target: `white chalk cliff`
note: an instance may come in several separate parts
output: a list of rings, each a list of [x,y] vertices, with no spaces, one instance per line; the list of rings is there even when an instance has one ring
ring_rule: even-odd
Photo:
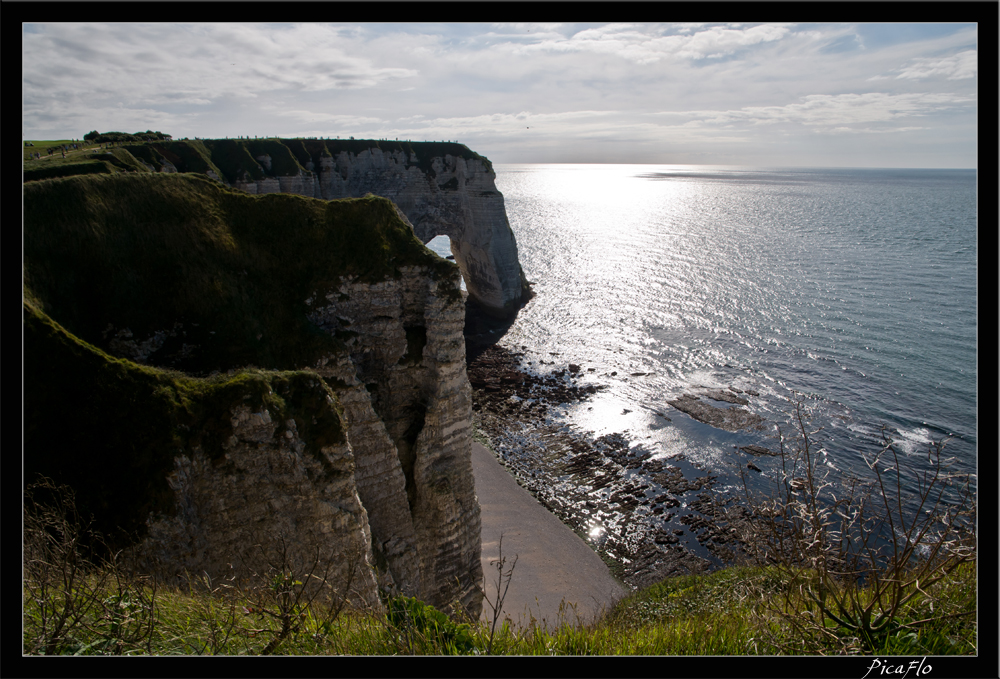
[[[308,161],[296,175],[235,179],[233,186],[253,194],[290,193],[329,200],[348,197],[360,197],[370,193],[391,199],[408,218],[417,236],[425,243],[439,235],[450,236],[455,261],[459,265],[470,296],[486,311],[499,316],[510,316],[519,308],[528,289],[518,258],[517,244],[506,215],[503,196],[495,185],[495,173],[486,159],[446,153],[429,158],[418,158],[419,153],[432,153],[420,144],[413,144],[414,152],[399,149],[383,151],[372,141],[372,146],[356,152],[345,150],[319,157],[318,162]],[[264,174],[271,170],[271,157],[262,155],[256,158]]]
[[[225,577],[228,565],[255,540],[285,540],[300,563],[308,562],[313,552],[336,555],[338,583],[356,566],[352,587],[362,601],[377,602],[379,585],[448,610],[457,602],[475,617],[481,610],[480,514],[471,467],[471,388],[466,374],[463,306],[457,268],[421,246],[396,206],[379,197],[328,203],[286,196],[251,197],[194,174],[135,173],[110,176],[92,175],[27,183],[24,190],[25,398],[25,479],[39,473],[76,487],[78,499],[108,527],[137,532],[170,572]],[[79,209],[85,197],[93,200],[93,210]],[[133,219],[137,204],[149,218]]]

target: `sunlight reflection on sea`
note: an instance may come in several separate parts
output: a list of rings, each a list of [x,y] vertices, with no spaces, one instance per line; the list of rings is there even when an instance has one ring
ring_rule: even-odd
[[[953,435],[949,448],[970,472],[976,465],[976,250],[975,173],[966,171],[785,170],[721,167],[599,165],[496,165],[497,176],[524,269],[537,294],[500,342],[544,372],[574,363],[582,366],[581,384],[604,384],[609,389],[583,403],[560,410],[555,417],[582,432],[622,432],[657,455],[678,454],[714,470],[732,460],[734,447],[752,444],[775,448],[776,425],[788,426],[792,401],[803,397],[814,416],[832,468],[864,474],[860,450],[871,450],[884,422],[906,452],[915,452],[924,440]],[[726,388],[751,393],[749,408],[767,420],[764,429],[729,432],[696,422],[667,403],[685,394]]]

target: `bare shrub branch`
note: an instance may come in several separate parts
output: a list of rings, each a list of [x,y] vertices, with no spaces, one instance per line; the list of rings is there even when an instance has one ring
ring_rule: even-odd
[[[509,568],[505,571],[507,559],[503,554],[502,549],[503,533],[501,533],[498,544],[498,558],[489,562],[496,570],[496,592],[492,599],[486,591],[484,573],[484,585],[480,589],[486,603],[492,611],[490,627],[490,634],[487,649],[487,654],[491,654],[497,625],[499,620],[503,605],[518,558],[517,553]]]
[[[57,485],[50,479],[44,477],[26,488],[23,503],[23,572],[24,603],[27,613],[24,617],[24,653],[60,654],[73,640],[74,634],[85,626],[92,615],[101,608],[101,595],[110,574],[98,568],[83,555],[85,544],[95,544],[101,537],[90,529],[90,522],[82,519],[77,512],[72,488]]]
[[[258,621],[257,625],[245,628],[244,633],[250,637],[268,633],[272,638],[259,653],[265,655],[273,654],[284,640],[301,632],[306,627],[311,627],[315,637],[328,634],[333,623],[349,602],[355,580],[362,562],[360,555],[351,555],[347,561],[347,572],[342,582],[335,585],[332,576],[344,558],[333,554],[322,557],[318,546],[309,560],[302,562],[292,556],[289,546],[282,536],[265,542],[255,542],[254,547],[240,558],[247,576],[234,579],[233,587],[248,603],[244,608],[245,615]],[[278,625],[277,630],[263,623],[267,619]]]
[[[960,614],[946,612],[914,621],[903,621],[903,609],[918,596],[934,601],[930,589],[963,564],[975,560],[975,500],[971,476],[950,473],[952,461],[943,456],[945,441],[929,445],[926,470],[913,473],[916,490],[911,507],[906,506],[905,476],[896,447],[883,426],[881,450],[866,462],[875,475],[871,483],[853,477],[838,485],[830,480],[828,471],[819,471],[812,437],[820,430],[808,431],[808,417],[799,401],[793,413],[798,435],[790,447],[779,431],[781,472],[770,495],[752,493],[741,470],[745,498],[757,519],[744,526],[743,542],[758,563],[776,567],[791,583],[780,614],[795,629],[808,637],[850,645],[856,642],[866,652],[877,652],[888,635]],[[826,621],[841,629],[841,636],[834,636]]]

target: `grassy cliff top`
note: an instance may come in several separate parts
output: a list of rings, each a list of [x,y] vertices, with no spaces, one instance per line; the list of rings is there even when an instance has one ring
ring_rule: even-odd
[[[342,153],[357,155],[373,149],[392,154],[399,152],[405,153],[407,163],[413,163],[424,172],[431,170],[433,158],[449,156],[481,161],[491,171],[493,166],[489,160],[457,142],[417,142],[409,141],[296,138],[288,139],[270,138],[266,139],[209,139],[158,141],[125,144],[104,149],[89,143],[79,143],[80,149],[69,151],[64,159],[60,152],[48,157],[47,148],[58,144],[44,141],[45,146],[24,148],[24,182],[76,174],[161,171],[167,161],[180,172],[213,173],[230,185],[239,180],[256,180],[276,176],[293,176],[305,172],[309,162],[316,168],[323,157],[335,157]],[[29,158],[36,150],[43,156],[39,160]],[[269,164],[257,159],[269,157]]]
[[[231,408],[245,405],[255,412],[267,408],[281,435],[287,421],[292,419],[307,445],[306,450],[334,473],[320,448],[345,441],[345,427],[336,394],[313,372],[243,370],[210,378],[194,378],[182,373],[145,366],[110,355],[73,335],[27,300],[23,304],[24,344],[24,481],[31,483],[41,474],[75,487],[80,515],[94,517],[96,529],[108,536],[113,545],[127,544],[130,536],[143,535],[147,515],[173,512],[173,495],[166,481],[177,454],[200,448],[214,463],[223,464],[223,443],[231,433]]]
[[[334,157],[342,152],[357,154],[376,147],[384,153],[405,152],[409,158],[415,155],[417,159],[417,165],[425,172],[429,169],[434,158],[450,155],[470,160],[478,160],[484,163],[488,169],[492,170],[492,164],[487,158],[471,150],[463,144],[443,141],[421,142],[390,140],[302,140],[306,146],[320,144]]]
[[[295,369],[311,365],[319,356],[343,350],[343,339],[318,330],[307,319],[307,298],[325,304],[324,296],[338,288],[342,275],[373,282],[399,276],[399,266],[423,265],[459,299],[457,266],[435,255],[419,241],[388,199],[376,197],[327,201],[286,194],[251,195],[222,186],[202,175],[136,173],[107,175],[92,174],[31,182],[24,184],[24,297],[80,338],[106,349],[113,341],[162,343],[149,362],[201,375],[250,365],[276,369]]]

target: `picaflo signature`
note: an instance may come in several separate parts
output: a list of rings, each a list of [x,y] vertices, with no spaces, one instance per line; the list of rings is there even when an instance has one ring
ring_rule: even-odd
[[[926,656],[919,661],[913,660],[906,664],[893,665],[881,660],[875,658],[862,679],[866,679],[871,674],[873,670],[878,670],[877,676],[899,676],[899,679],[906,679],[914,671],[913,677],[921,677],[930,673],[932,669],[932,665],[926,664]]]

